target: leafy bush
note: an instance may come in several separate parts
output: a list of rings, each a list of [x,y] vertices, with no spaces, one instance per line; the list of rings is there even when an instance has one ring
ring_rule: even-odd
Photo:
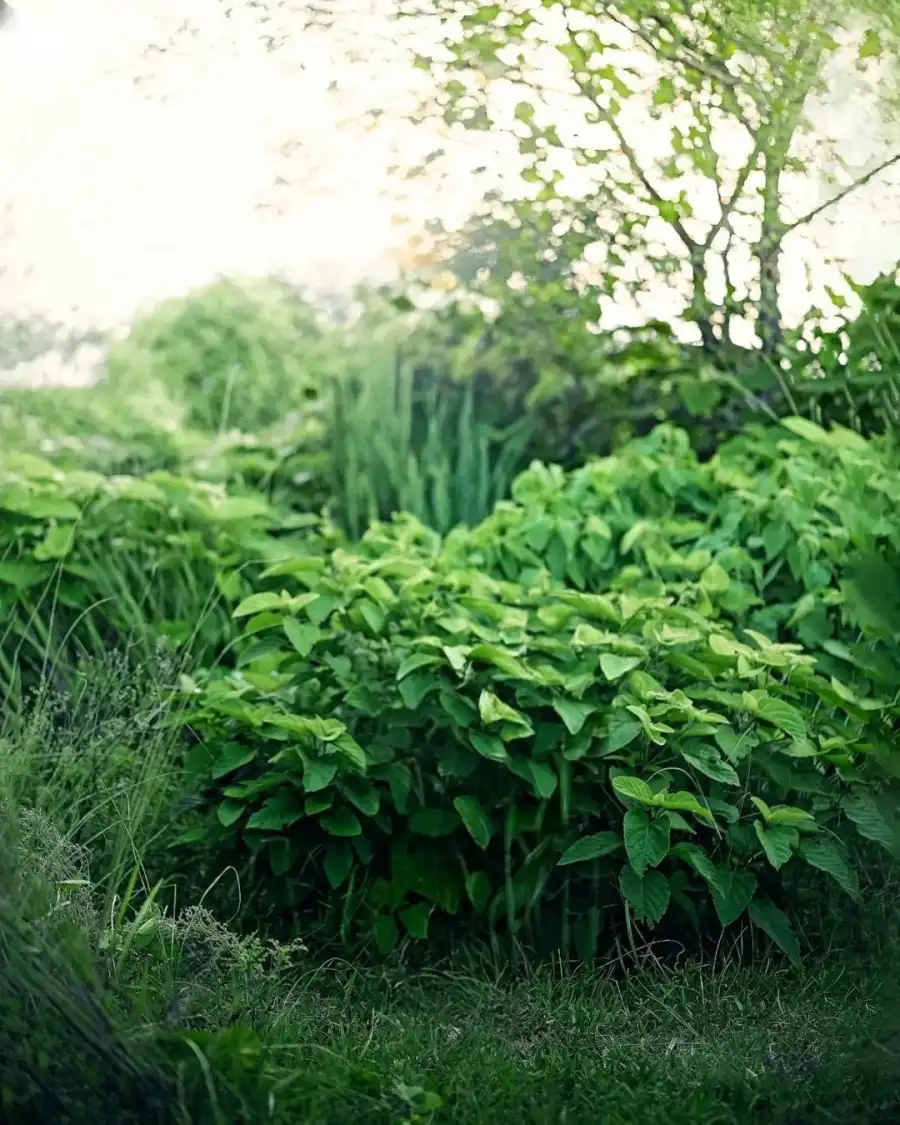
[[[146,661],[160,639],[194,647],[196,659],[212,659],[230,639],[228,602],[237,603],[251,577],[243,572],[257,559],[276,558],[291,550],[289,542],[276,539],[304,526],[305,516],[280,515],[261,495],[230,495],[221,485],[159,471],[143,479],[73,470],[66,472],[31,454],[9,454],[0,459],[0,679],[7,692],[16,684],[33,685],[42,675],[65,676],[81,652],[101,652],[114,645],[137,646]]]
[[[124,387],[159,381],[175,400],[186,405],[188,425],[210,432],[236,425],[248,433],[275,424],[287,414],[315,402],[330,358],[322,327],[312,309],[299,299],[288,286],[268,281],[221,280],[190,295],[163,303],[135,323],[127,337],[110,345],[107,366],[111,384]]]
[[[783,878],[798,860],[830,875],[854,898],[860,893],[849,844],[858,836],[895,848],[896,684],[885,680],[876,641],[857,638],[852,598],[839,586],[841,562],[850,547],[899,534],[896,469],[890,457],[852,433],[822,431],[800,420],[788,431],[748,435],[701,466],[684,434],[667,428],[571,475],[538,464],[517,480],[513,497],[480,526],[442,539],[409,517],[372,528],[357,548],[277,563],[264,573],[271,587],[244,600],[234,614],[243,624],[236,672],[198,675],[187,719],[198,742],[186,763],[202,808],[181,841],[252,869],[256,913],[296,912],[346,941],[356,933],[388,952],[402,936],[503,935],[592,957],[604,923],[626,916],[655,926],[669,913],[703,934],[745,918],[797,959]],[[800,633],[815,653],[778,632]]]

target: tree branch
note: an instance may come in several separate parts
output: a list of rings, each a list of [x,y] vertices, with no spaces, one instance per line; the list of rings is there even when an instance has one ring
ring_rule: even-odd
[[[763,150],[764,140],[759,135],[751,153],[738,175],[734,188],[729,199],[725,201],[719,200],[722,209],[722,213],[708,234],[704,244],[704,249],[709,249],[717,235],[729,221],[732,212],[744,190],[751,173],[755,170],[760,155]]]
[[[837,195],[814,208],[803,216],[783,227],[782,236],[783,236],[810,222],[821,213],[831,207],[841,202],[844,198],[862,187],[880,173],[900,161],[900,153],[896,153],[840,191]]]
[[[658,207],[667,202],[658,189],[653,185],[638,159],[636,152],[627,140],[614,115],[600,103],[589,83],[579,77],[579,71],[572,67],[572,78],[582,95],[592,103],[605,123],[611,128],[633,173],[637,177],[652,201]],[[686,249],[694,256],[700,246],[690,235],[681,220],[676,215],[673,219],[667,220]],[[583,63],[584,72],[588,73],[587,62],[579,46],[572,37],[571,46],[578,51]]]

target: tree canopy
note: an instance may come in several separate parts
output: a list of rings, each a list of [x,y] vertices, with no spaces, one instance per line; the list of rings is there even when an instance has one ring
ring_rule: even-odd
[[[743,0],[618,0],[614,3],[579,0],[515,0],[501,4],[470,0],[401,0],[402,18],[439,17],[439,49],[420,55],[418,65],[432,74],[439,90],[433,109],[456,128],[507,130],[516,138],[526,192],[493,197],[454,246],[453,266],[469,283],[501,289],[522,276],[555,290],[555,301],[640,294],[655,284],[677,288],[685,295],[684,319],[693,323],[707,352],[729,346],[738,320],[753,328],[762,352],[776,355],[783,333],[780,299],[782,257],[786,239],[838,208],[843,200],[900,163],[900,142],[889,122],[897,102],[896,69],[900,8],[870,3],[839,4],[829,0],[778,0],[760,5]],[[846,98],[868,91],[881,116],[866,123],[873,143],[862,162],[844,159],[839,139],[822,126],[823,106],[837,88]],[[825,199],[798,208],[796,186],[811,168],[833,179]]]

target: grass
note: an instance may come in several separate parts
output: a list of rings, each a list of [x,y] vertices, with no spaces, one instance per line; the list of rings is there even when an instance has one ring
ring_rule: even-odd
[[[1,820],[0,952],[7,967],[0,995],[0,1079],[19,1120],[150,1120],[196,1122],[477,1123],[494,1120],[525,1125],[617,1123],[860,1122],[887,1120],[900,1106],[900,1018],[888,1005],[900,926],[896,881],[890,871],[873,883],[850,947],[844,916],[822,901],[823,956],[800,973],[776,961],[746,966],[725,947],[710,961],[661,964],[652,946],[626,951],[608,965],[581,968],[523,963],[514,972],[472,949],[426,968],[401,953],[386,965],[321,961],[311,951],[234,933],[204,908],[205,889],[198,885],[169,912],[158,879],[167,859],[160,842],[177,788],[173,743],[161,718],[163,688],[176,669],[164,660],[137,673],[114,659],[90,665],[73,697],[38,699],[29,721],[0,738],[0,786],[7,803]]]

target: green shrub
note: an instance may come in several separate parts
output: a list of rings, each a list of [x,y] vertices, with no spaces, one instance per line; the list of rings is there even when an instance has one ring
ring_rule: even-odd
[[[242,597],[252,577],[245,571],[256,559],[277,558],[291,552],[290,535],[306,523],[306,516],[280,515],[260,494],[230,495],[221,485],[155,471],[143,479],[59,468],[31,454],[9,454],[0,458],[0,681],[13,700],[13,686],[32,686],[45,676],[65,678],[81,653],[100,653],[111,647],[137,648],[142,659],[149,659],[159,639],[194,648],[196,660],[214,659],[231,637],[228,606]]]
[[[158,469],[173,469],[194,445],[210,439],[184,430],[184,409],[173,402],[158,382],[115,389],[104,382],[87,388],[11,388],[0,403],[0,449],[4,455],[11,452],[40,453],[59,467],[138,475]]]
[[[851,433],[825,433],[801,421],[791,425],[812,440],[765,432],[739,440],[708,465],[697,464],[685,434],[667,428],[573,474],[537,465],[516,481],[514,497],[474,531],[457,530],[445,541],[409,517],[371,529],[357,549],[277,563],[265,573],[271,588],[250,596],[235,611],[244,628],[235,673],[198,676],[187,719],[198,741],[187,767],[205,807],[181,841],[243,866],[251,860],[254,910],[271,918],[290,910],[347,941],[356,934],[388,952],[401,937],[499,935],[592,957],[605,923],[614,935],[623,916],[653,926],[669,914],[704,934],[748,918],[795,960],[799,954],[784,890],[786,870],[800,862],[830,874],[853,898],[860,894],[850,846],[858,835],[895,848],[896,683],[884,681],[877,642],[857,636],[852,603],[839,586],[841,559],[853,545],[900,533],[895,498],[900,482],[890,458]],[[816,654],[777,635],[781,627],[805,633]]]
[[[189,425],[208,432],[237,426],[248,433],[280,422],[285,415],[316,402],[330,358],[323,329],[313,311],[286,286],[272,281],[222,280],[182,298],[169,300],[136,321],[127,337],[110,345],[107,364],[109,381],[116,387],[131,387],[159,381],[176,401],[185,405]]]

